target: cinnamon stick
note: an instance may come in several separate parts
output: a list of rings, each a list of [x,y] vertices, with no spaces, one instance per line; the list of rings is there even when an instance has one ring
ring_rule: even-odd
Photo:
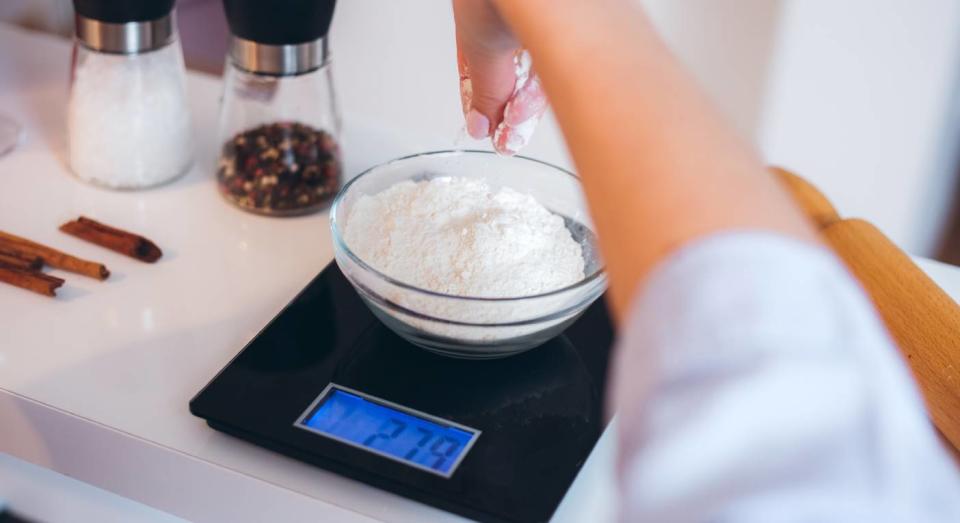
[[[151,241],[142,236],[106,225],[85,217],[81,217],[76,220],[64,224],[60,227],[61,231],[147,263],[153,263],[162,256],[162,251]]]
[[[43,260],[38,256],[33,256],[11,249],[0,247],[0,262],[10,265],[36,271],[41,269],[43,265]]]
[[[25,255],[40,257],[46,265],[101,280],[106,279],[110,274],[108,269],[102,264],[82,259],[14,235],[0,231],[0,248],[12,250]]]
[[[63,285],[65,280],[34,271],[13,266],[0,262],[0,281],[41,294],[52,297],[56,295],[56,289]]]

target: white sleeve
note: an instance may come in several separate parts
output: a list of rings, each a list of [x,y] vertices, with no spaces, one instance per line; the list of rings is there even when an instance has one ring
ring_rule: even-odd
[[[656,270],[638,296],[623,332],[614,364],[612,392],[620,426],[619,476],[622,521],[849,521],[960,522],[960,484],[954,465],[938,441],[906,367],[864,293],[836,258],[823,249],[775,235],[743,232],[712,236],[682,249]]]

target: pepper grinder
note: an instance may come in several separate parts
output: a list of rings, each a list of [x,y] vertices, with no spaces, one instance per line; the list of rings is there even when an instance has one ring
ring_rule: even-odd
[[[190,115],[186,95],[186,74],[173,14],[174,0],[131,1],[127,0],[74,0],[76,27],[67,118],[70,166],[75,175],[85,181],[116,189],[138,189],[165,183],[185,173],[191,165],[193,156]]]
[[[272,216],[287,216],[311,213],[324,208],[340,189],[342,168],[339,144],[340,121],[334,93],[327,36],[336,0],[223,0],[232,37],[227,61],[219,127],[219,134],[222,145],[217,167],[218,188],[226,200],[247,211]]]

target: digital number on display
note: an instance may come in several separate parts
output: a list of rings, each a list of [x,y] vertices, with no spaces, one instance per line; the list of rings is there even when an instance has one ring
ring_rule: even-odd
[[[479,436],[480,431],[444,420],[356,391],[331,384],[297,421],[296,426],[391,459],[449,478]]]

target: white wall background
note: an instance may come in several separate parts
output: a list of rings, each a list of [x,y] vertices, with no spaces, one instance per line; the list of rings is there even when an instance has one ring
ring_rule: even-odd
[[[953,0],[789,0],[783,3],[772,64],[769,74],[758,137],[769,160],[797,170],[821,187],[844,214],[869,218],[906,249],[918,254],[931,254],[953,192],[960,117],[956,103],[960,92],[960,2]]]
[[[33,29],[61,34],[71,34],[73,21],[72,4],[71,0],[0,0],[0,20]]]
[[[845,216],[862,216],[874,222],[904,248],[918,254],[932,255],[954,192],[960,127],[960,1],[946,0],[644,0],[655,21],[676,53],[690,68],[741,131],[755,139],[769,162],[792,168],[818,185]]]
[[[771,64],[782,1],[776,0],[642,0],[655,23],[674,51],[713,96],[741,132],[749,136],[756,136],[760,125],[768,73]]]

